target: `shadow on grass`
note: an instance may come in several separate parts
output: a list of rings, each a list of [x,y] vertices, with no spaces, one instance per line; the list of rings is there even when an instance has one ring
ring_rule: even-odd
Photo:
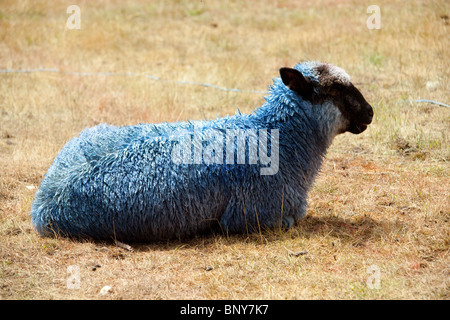
[[[195,236],[187,239],[176,239],[143,243],[136,242],[136,243],[129,242],[125,243],[115,241],[95,240],[87,238],[79,239],[72,238],[73,241],[82,242],[90,242],[99,246],[116,246],[124,250],[131,250],[136,252],[149,251],[165,251],[212,247],[219,244],[225,246],[229,245],[249,243],[249,244],[262,246],[276,242],[293,240],[316,239],[336,239],[342,244],[358,247],[363,247],[367,242],[372,241],[374,242],[381,239],[389,239],[392,241],[397,241],[395,235],[403,230],[405,226],[402,222],[379,221],[375,220],[368,216],[357,216],[349,218],[343,218],[333,215],[323,215],[319,216],[311,215],[298,222],[293,228],[289,229],[274,228],[246,234],[227,234],[218,228]],[[55,239],[63,236],[55,235]]]
[[[379,221],[375,220],[368,216],[359,216],[349,219],[331,215],[326,216],[311,216],[307,217],[296,226],[296,231],[299,237],[308,238],[326,237],[339,239],[343,243],[350,244],[356,246],[362,246],[369,241],[375,241],[384,238],[391,237],[392,233],[404,227],[401,222]]]
[[[265,229],[261,233],[255,232],[247,234],[226,234],[217,230],[199,235],[189,239],[161,241],[152,243],[138,243],[130,244],[136,251],[169,250],[181,250],[185,248],[206,247],[218,244],[227,245],[250,243],[257,245],[263,245],[281,241],[300,239],[323,238],[334,239],[339,240],[341,244],[351,245],[357,247],[363,247],[367,242],[380,240],[382,238],[391,239],[396,242],[395,234],[404,228],[402,222],[377,221],[367,216],[356,217],[351,219],[346,219],[336,216],[308,216],[298,222],[296,226],[290,229]]]

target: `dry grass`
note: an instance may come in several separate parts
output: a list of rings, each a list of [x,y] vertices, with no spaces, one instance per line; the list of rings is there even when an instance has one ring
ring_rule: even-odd
[[[449,103],[449,1],[380,1],[382,29],[368,31],[366,24],[368,3],[341,0],[303,1],[209,1],[205,2],[163,1],[143,5],[137,1],[104,1],[76,1],[81,9],[81,30],[65,30],[69,1],[3,1],[0,10],[0,68],[20,69],[46,67],[70,71],[123,71],[147,73],[167,79],[207,82],[222,86],[265,91],[280,66],[291,66],[301,60],[327,61],[343,67],[375,108],[375,122],[361,135],[346,134],[336,138],[310,197],[309,216],[295,228],[286,232],[268,231],[260,235],[200,237],[189,241],[136,245],[129,251],[111,244],[39,237],[31,226],[29,212],[35,189],[63,144],[84,128],[102,122],[124,125],[139,123],[208,118],[234,113],[237,106],[243,112],[250,112],[264,101],[261,94],[224,92],[197,86],[159,82],[141,77],[111,76],[76,76],[63,73],[0,74],[0,298],[5,299],[414,299],[450,299],[449,159],[449,109],[432,105],[401,102],[405,99],[425,98]],[[80,289],[68,289],[66,284],[70,264],[80,267]],[[371,275],[367,270],[372,264],[380,269],[380,289],[371,289],[366,283]],[[105,296],[99,295],[100,288],[109,284],[113,290]]]

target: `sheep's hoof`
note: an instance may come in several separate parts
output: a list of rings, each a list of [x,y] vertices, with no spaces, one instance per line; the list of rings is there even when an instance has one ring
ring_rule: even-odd
[[[284,216],[282,219],[282,226],[287,229],[292,228],[290,227],[294,226],[295,222],[294,218],[291,216]]]

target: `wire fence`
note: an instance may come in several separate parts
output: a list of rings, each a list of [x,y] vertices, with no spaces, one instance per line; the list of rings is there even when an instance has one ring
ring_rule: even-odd
[[[192,81],[186,81],[168,80],[163,78],[148,74],[129,72],[84,72],[64,71],[54,68],[34,68],[32,69],[0,69],[0,73],[25,73],[23,74],[32,73],[42,72],[59,73],[63,73],[68,75],[85,76],[121,76],[140,77],[144,77],[152,80],[165,82],[177,84],[182,85],[190,85],[201,86],[218,90],[229,92],[245,93],[260,94],[267,94],[267,91],[253,90],[246,90],[235,88],[229,88],[223,87],[208,83]],[[428,103],[438,105],[444,107],[450,108],[450,105],[440,102],[427,99],[414,99],[410,100],[406,99],[398,102],[421,103]]]
[[[128,72],[84,72],[62,71],[58,69],[54,68],[35,68],[33,69],[19,69],[15,70],[9,69],[0,69],[0,73],[35,73],[40,72],[63,73],[68,75],[85,76],[121,76],[140,77],[144,77],[152,80],[165,82],[183,85],[192,85],[201,86],[223,91],[232,92],[250,93],[263,94],[267,94],[267,91],[251,90],[245,90],[234,88],[229,88],[218,86],[213,84],[200,82],[190,81],[185,81],[169,80],[159,77],[153,75],[147,74]]]

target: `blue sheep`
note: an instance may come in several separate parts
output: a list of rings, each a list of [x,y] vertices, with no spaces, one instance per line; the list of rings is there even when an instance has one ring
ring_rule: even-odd
[[[281,78],[275,79],[265,103],[249,115],[238,114],[211,121],[196,121],[173,123],[145,124],[122,127],[101,124],[83,131],[64,146],[47,172],[33,201],[31,212],[33,225],[41,235],[58,235],[96,239],[113,239],[131,242],[144,242],[176,238],[181,239],[215,229],[231,233],[242,233],[277,227],[289,228],[306,214],[307,195],[320,168],[327,149],[336,135],[348,131],[355,134],[363,132],[372,121],[373,109],[352,84],[348,75],[339,67],[318,62],[304,62],[292,68],[280,68]]]

